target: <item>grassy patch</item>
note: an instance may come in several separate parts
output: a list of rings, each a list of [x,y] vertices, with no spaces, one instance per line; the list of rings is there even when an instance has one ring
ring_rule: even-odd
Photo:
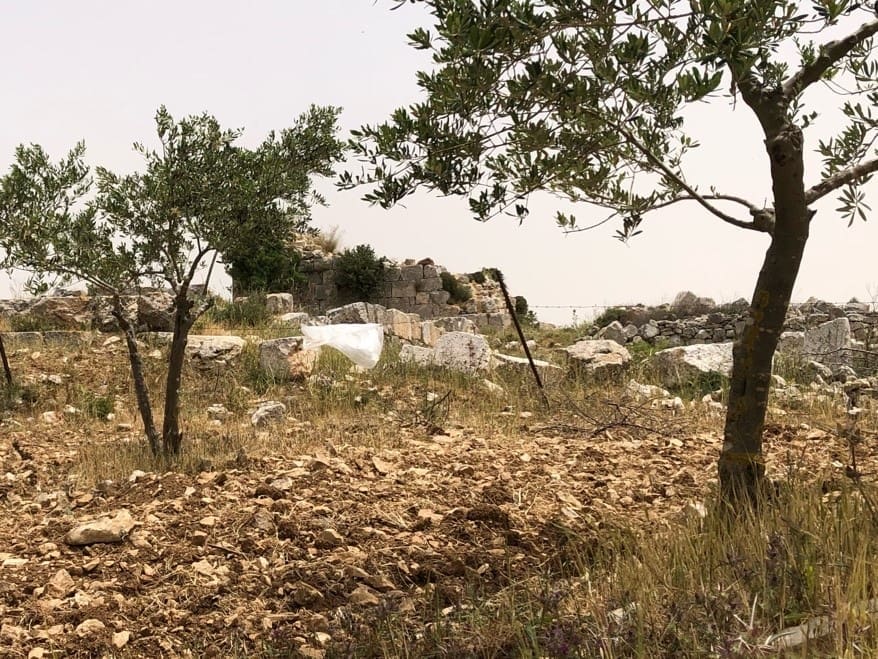
[[[590,538],[578,536],[561,543],[553,569],[511,582],[492,593],[485,593],[476,578],[458,606],[445,607],[429,591],[420,605],[419,615],[406,617],[377,614],[367,634],[343,651],[351,656],[596,657],[631,657],[776,656],[778,648],[764,645],[771,634],[820,616],[827,616],[827,634],[791,651],[788,656],[853,656],[878,650],[878,638],[871,615],[865,611],[878,575],[878,564],[873,559],[878,541],[875,513],[869,503],[877,493],[846,487],[827,495],[813,485],[790,481],[760,513],[747,513],[733,521],[717,510],[705,517],[684,513],[666,533],[642,536],[610,526]]]
[[[214,306],[210,308],[198,322],[194,330],[196,333],[199,328],[213,324],[233,328],[254,328],[267,326],[272,317],[266,306],[266,297],[264,293],[254,293],[241,300],[229,302],[224,300],[217,300]]]

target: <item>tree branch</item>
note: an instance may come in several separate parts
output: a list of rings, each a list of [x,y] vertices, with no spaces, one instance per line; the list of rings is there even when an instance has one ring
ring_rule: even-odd
[[[203,257],[213,248],[209,247],[200,248],[193,259],[189,268],[185,275],[185,279],[180,282],[188,288],[197,271],[198,267]]]
[[[733,195],[717,194],[712,194],[708,195],[701,195],[704,200],[719,200],[735,202],[746,207],[752,213],[762,211],[759,207],[752,203],[742,198]],[[689,195],[681,195],[652,206],[651,210],[668,206],[681,201],[694,200],[695,198]]]
[[[632,134],[621,126],[610,121],[606,122],[620,132],[631,144],[645,155],[647,159],[655,165],[665,176],[689,194],[683,198],[689,198],[696,201],[714,215],[725,222],[737,227],[746,229],[771,232],[754,222],[746,222],[735,218],[721,211],[707,201],[707,199],[690,186]]]
[[[878,158],[862,162],[840,171],[826,178],[806,191],[805,196],[806,205],[814,202],[833,191],[843,186],[856,180],[870,175],[878,170]]]
[[[812,62],[805,65],[784,82],[782,87],[784,98],[792,99],[810,85],[820,80],[825,72],[857,46],[873,35],[878,33],[878,20],[862,24],[859,29],[840,40],[830,42],[822,46],[818,57]]]
[[[731,218],[725,221],[737,227],[765,233],[772,234],[774,229],[774,214],[772,210],[765,208],[760,208],[750,202],[735,196],[719,194],[701,196],[702,199],[731,201],[747,207],[753,220],[748,222]],[[656,210],[683,201],[693,200],[698,201],[699,199],[690,195],[681,195],[652,206],[649,211]]]

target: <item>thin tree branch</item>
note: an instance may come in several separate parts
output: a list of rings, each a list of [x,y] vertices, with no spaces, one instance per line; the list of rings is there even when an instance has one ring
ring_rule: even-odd
[[[856,180],[870,175],[878,170],[878,158],[862,162],[840,171],[826,178],[806,191],[805,196],[806,203],[811,204],[833,191],[843,186]]]
[[[763,210],[754,204],[742,198],[733,195],[717,194],[712,194],[708,195],[702,195],[702,198],[708,200],[719,200],[735,202],[746,207],[752,213],[759,212]],[[655,205],[649,209],[652,210],[668,206],[681,201],[692,200],[696,199],[689,195],[681,195]]]
[[[820,48],[820,53],[814,61],[804,66],[783,83],[782,89],[784,97],[789,100],[795,97],[811,84],[820,80],[826,71],[856,47],[870,37],[878,32],[878,19],[864,24],[857,30],[840,40],[827,43]]]
[[[204,248],[199,249],[190,266],[185,275],[185,279],[181,282],[188,288],[197,271],[198,266],[203,258],[212,248],[208,246]]]
[[[714,215],[725,222],[740,228],[770,232],[753,222],[746,222],[735,218],[721,211],[707,201],[707,199],[690,186],[632,134],[625,128],[612,122],[606,122],[620,132],[631,144],[645,155],[647,159],[655,165],[664,175],[678,186],[687,192],[689,197],[696,201]]]

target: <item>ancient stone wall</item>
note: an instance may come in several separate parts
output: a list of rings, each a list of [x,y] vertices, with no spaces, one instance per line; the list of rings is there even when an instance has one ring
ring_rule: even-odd
[[[385,269],[383,282],[375,299],[368,302],[410,313],[417,313],[421,318],[428,319],[461,314],[461,308],[449,304],[450,294],[442,288],[441,268],[429,263],[406,262],[400,265],[392,264]],[[303,259],[299,268],[307,279],[307,285],[299,291],[298,300],[304,309],[316,312],[322,312],[346,303],[364,301],[351,299],[337,286],[336,258],[330,255]]]
[[[605,322],[598,323],[591,328],[591,333],[599,338],[612,339],[622,344],[642,341],[665,346],[672,346],[733,341],[744,330],[748,305],[744,299],[725,305],[718,305],[708,298],[702,298],[688,292],[677,294],[674,303],[650,307],[640,305],[616,308],[606,314]],[[865,303],[851,302],[841,305],[812,299],[802,304],[792,305],[787,315],[785,330],[796,332],[812,329],[837,318],[848,318],[852,339],[870,348],[878,347],[878,312]]]
[[[449,292],[443,289],[442,274],[447,270],[426,258],[419,262],[407,260],[399,264],[391,263],[385,269],[383,282],[375,299],[368,302],[409,313],[415,313],[425,320],[450,316],[505,313],[505,307],[499,285],[489,278],[482,282],[471,281],[466,275],[455,275],[459,282],[471,290],[472,298],[462,302],[453,301]],[[350,298],[337,284],[336,258],[328,254],[304,258],[300,265],[300,270],[308,281],[297,294],[297,301],[303,309],[316,313],[322,313],[341,304],[363,301]]]

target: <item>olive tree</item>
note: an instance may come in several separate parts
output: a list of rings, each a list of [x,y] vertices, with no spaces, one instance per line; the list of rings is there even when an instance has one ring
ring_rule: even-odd
[[[181,448],[180,391],[188,335],[195,321],[210,307],[211,297],[193,295],[193,280],[212,255],[235,252],[254,226],[262,226],[268,237],[282,242],[298,224],[312,197],[311,176],[330,174],[343,149],[336,137],[337,108],[313,107],[287,129],[269,135],[256,149],[238,145],[241,131],[222,129],[215,117],[205,114],[174,120],[163,106],[156,114],[158,148],[134,144],[144,163],[142,171],[122,175],[98,166],[93,172],[85,162],[85,146],[80,142],[66,156],[55,163],[39,145],[19,146],[9,172],[0,181],[0,246],[5,254],[2,265],[30,271],[30,289],[44,288],[48,279],[86,282],[112,300],[112,312],[125,336],[140,416],[150,448],[155,455],[174,456]],[[157,428],[138,346],[134,321],[126,316],[122,295],[149,283],[166,285],[173,293],[173,322],[161,432]]]
[[[873,9],[853,0],[819,0],[806,4],[783,0],[409,0],[429,8],[436,25],[408,34],[413,47],[432,53],[434,68],[416,75],[425,100],[395,111],[386,123],[359,129],[352,144],[365,164],[361,173],[343,175],[341,186],[372,184],[366,200],[388,207],[420,188],[467,197],[474,216],[483,221],[503,211],[524,218],[530,193],[544,191],[606,210],[591,226],[616,217],[620,223],[617,236],[625,241],[646,227],[649,212],[678,203],[696,203],[710,216],[739,228],[766,234],[769,243],[753,294],[746,328],[734,345],[729,402],[718,472],[724,495],[753,497],[763,479],[762,436],[772,361],[814,216],[813,203],[838,190],[845,218],[867,218],[863,184],[878,167],[874,146],[878,131],[878,60],[871,41],[878,28]],[[720,97],[756,117],[764,139],[738,147],[768,160],[773,194],[770,204],[749,200],[735,190],[697,189],[685,176],[686,153],[698,146],[683,121],[687,106]],[[810,90],[820,82],[836,92],[844,122],[829,139],[815,141],[824,166],[805,177],[805,134],[816,124],[817,113],[807,106]],[[572,215],[559,213],[556,220],[568,231],[584,228]]]

